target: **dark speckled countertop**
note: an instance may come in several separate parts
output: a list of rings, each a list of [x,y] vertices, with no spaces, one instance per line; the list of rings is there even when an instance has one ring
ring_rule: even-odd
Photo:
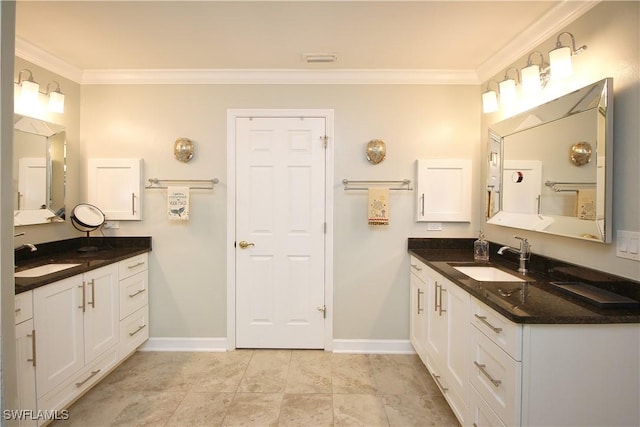
[[[640,302],[640,283],[606,273],[566,263],[533,254],[528,267],[531,272],[524,276],[517,273],[517,255],[507,254],[503,256],[497,254],[497,250],[501,245],[490,243],[490,265],[508,272],[526,280],[526,282],[482,282],[474,280],[455,269],[455,265],[487,265],[473,260],[473,239],[431,239],[409,238],[409,252],[440,274],[504,316],[517,323],[556,324],[640,323],[640,304],[636,307],[625,306],[612,308],[592,303],[571,295],[555,287],[551,282],[580,282],[624,296]]]
[[[152,250],[151,237],[92,237],[88,240],[84,238],[79,238],[36,244],[37,251],[31,252],[27,249],[16,250],[15,257],[16,272],[42,265],[52,263],[71,263],[80,265],[57,272],[37,277],[15,277],[15,292],[18,294],[69,277],[102,267]],[[78,249],[89,245],[98,249],[90,252],[80,252]]]

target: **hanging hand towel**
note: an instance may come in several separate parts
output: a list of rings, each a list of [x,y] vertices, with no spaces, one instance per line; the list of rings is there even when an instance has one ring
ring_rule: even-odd
[[[596,189],[581,189],[577,191],[577,218],[585,220],[596,220]]]
[[[180,220],[185,221],[189,219],[189,187],[167,187],[167,200],[168,204],[167,207],[168,219],[173,220]]]
[[[368,225],[389,225],[389,188],[368,188]]]

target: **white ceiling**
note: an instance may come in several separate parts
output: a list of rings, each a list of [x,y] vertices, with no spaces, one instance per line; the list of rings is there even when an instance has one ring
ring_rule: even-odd
[[[332,72],[348,71],[387,73],[401,73],[406,76],[425,75],[475,84],[500,71],[499,68],[517,59],[592,6],[594,2],[533,1],[214,1],[31,1],[19,0],[16,9],[16,55],[82,83],[96,76],[134,75],[141,72],[176,70],[191,73],[206,70],[219,72],[273,70]],[[338,61],[331,64],[307,64],[303,59],[303,53],[337,53]]]

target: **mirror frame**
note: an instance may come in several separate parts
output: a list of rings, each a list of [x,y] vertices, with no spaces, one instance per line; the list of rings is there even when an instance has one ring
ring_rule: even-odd
[[[13,172],[14,185],[18,199],[14,203],[14,226],[24,226],[42,224],[62,223],[65,219],[64,211],[66,200],[66,130],[64,126],[39,119],[19,114],[14,114],[14,165],[18,163],[15,157],[17,151],[15,147],[18,140],[17,136],[21,134],[27,134],[38,137],[42,137],[46,170],[45,197],[45,203],[41,209],[19,209],[19,170]],[[55,165],[52,150],[52,141],[57,138],[61,138],[59,149],[62,153],[60,165]],[[61,195],[62,201],[61,206],[52,206],[55,193]],[[59,187],[54,189],[54,179],[58,174],[62,178]],[[54,174],[54,167],[58,173]]]
[[[598,242],[611,243],[612,239],[613,155],[613,78],[606,78],[489,126],[488,133],[488,157],[487,208],[486,212],[487,224],[492,224]],[[503,194],[504,184],[505,148],[506,138],[527,130],[551,124],[590,110],[594,111],[597,123],[593,157],[596,161],[596,199],[603,207],[595,205],[598,213],[594,220],[582,219],[577,216],[545,215],[540,208],[544,191],[573,191],[577,193],[579,188],[571,185],[581,183],[556,183],[568,186],[559,189],[552,186],[553,182],[546,182],[542,188],[537,200],[538,204],[537,213],[517,213],[505,211]],[[573,229],[580,230],[589,229],[593,231],[572,233],[566,230]]]

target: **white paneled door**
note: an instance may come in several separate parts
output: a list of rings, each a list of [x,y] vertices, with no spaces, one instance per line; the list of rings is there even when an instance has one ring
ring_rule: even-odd
[[[324,300],[325,192],[325,151],[326,119],[318,117],[274,117],[251,118],[237,117],[236,122],[236,348],[324,348],[325,304]]]

